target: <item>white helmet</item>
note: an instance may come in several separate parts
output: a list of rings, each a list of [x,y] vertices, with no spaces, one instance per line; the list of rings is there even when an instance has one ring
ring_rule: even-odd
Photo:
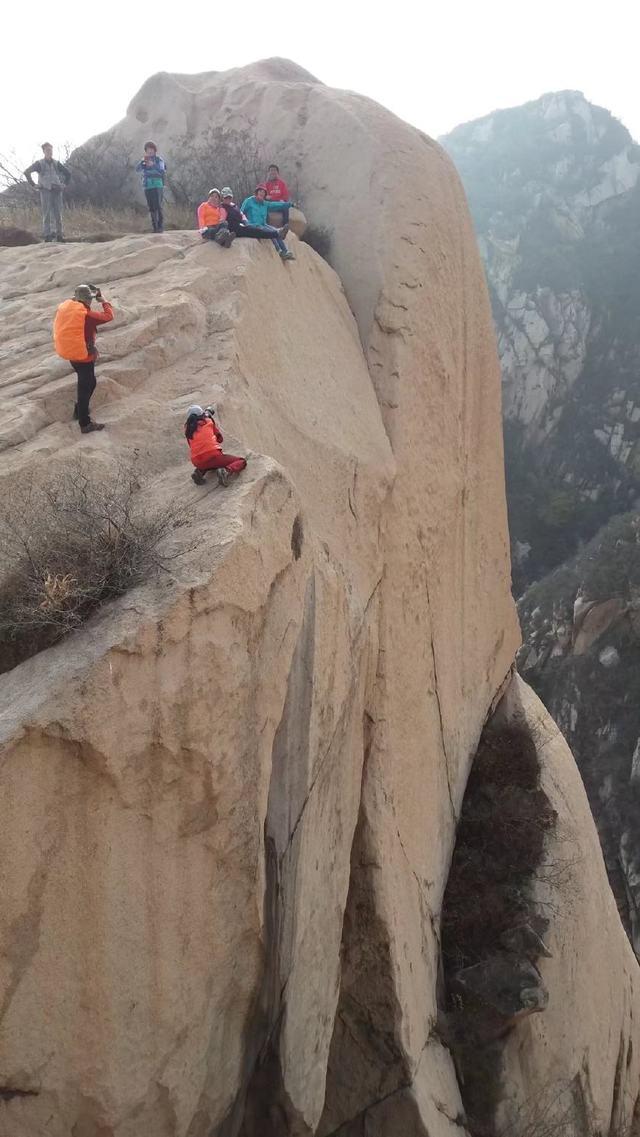
[[[200,417],[204,415],[204,411],[202,407],[198,404],[189,406],[187,413],[187,420],[193,416]]]

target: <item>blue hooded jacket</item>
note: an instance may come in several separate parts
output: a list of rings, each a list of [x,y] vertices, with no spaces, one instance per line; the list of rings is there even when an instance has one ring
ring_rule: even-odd
[[[291,207],[293,203],[287,202],[271,202],[266,200],[263,202],[258,201],[254,194],[244,200],[241,207],[242,211],[246,216],[250,224],[263,226],[268,224],[267,219],[270,210],[275,211],[281,210],[284,207]]]
[[[142,177],[142,183],[143,189],[159,188],[163,186],[165,181],[166,165],[165,161],[160,156],[156,154],[150,163],[141,160],[136,166],[136,172],[140,173]]]

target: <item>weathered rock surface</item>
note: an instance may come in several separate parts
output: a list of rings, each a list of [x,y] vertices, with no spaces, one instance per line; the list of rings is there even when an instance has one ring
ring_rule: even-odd
[[[185,405],[197,399],[217,401],[226,432],[262,455],[223,500],[213,490],[198,508],[199,543],[161,594],[133,593],[79,636],[17,669],[3,681],[6,795],[5,864],[16,863],[5,917],[9,937],[6,1005],[0,1044],[4,1084],[36,1095],[10,1097],[3,1107],[18,1137],[34,1133],[52,1113],[60,1136],[77,1124],[119,1134],[314,1132],[324,1109],[340,1113],[326,1071],[340,985],[340,945],[352,859],[361,864],[373,925],[363,930],[385,967],[364,979],[394,991],[394,1014],[372,1024],[399,1053],[398,1107],[449,1130],[433,1099],[455,1118],[461,1107],[450,1057],[430,1034],[435,1015],[438,911],[466,770],[488,708],[510,664],[519,636],[509,591],[499,429],[499,387],[489,311],[462,190],[441,149],[363,98],[329,91],[287,64],[280,83],[271,64],[217,79],[199,114],[258,118],[279,154],[285,138],[314,190],[303,201],[331,216],[343,281],[359,332],[331,269],[301,245],[296,264],[284,266],[264,247],[203,248],[196,234],[125,240],[111,245],[2,254],[6,356],[3,480],[89,445],[97,460],[120,461],[136,446],[153,495],[191,493],[180,425]],[[104,334],[99,403],[108,431],[82,443],[69,420],[71,384],[49,348],[51,310],[79,278],[99,279],[120,315]],[[374,1107],[377,1098],[355,1082],[345,1121]],[[383,875],[352,846],[357,819]],[[154,113],[179,112],[174,81],[169,99],[153,94]],[[414,203],[402,218],[388,213],[401,189]],[[302,553],[292,537],[298,513],[305,534]]]
[[[155,77],[142,90],[119,129],[137,140],[213,120],[233,125],[253,119],[284,167],[297,161],[307,216],[333,229],[332,257],[340,275],[294,239],[297,262],[283,266],[269,247],[238,241],[228,252],[186,233],[79,246],[0,251],[3,371],[0,479],[5,494],[25,469],[41,474],[81,452],[106,468],[138,451],[148,499],[194,502],[188,532],[175,531],[183,556],[164,583],[135,590],[92,620],[85,629],[0,679],[0,858],[3,880],[0,1046],[0,1133],[13,1137],[279,1137],[317,1134],[453,1137],[465,1129],[454,1066],[436,1031],[440,907],[468,768],[484,721],[511,667],[519,636],[509,585],[497,362],[482,272],[460,183],[439,147],[364,98],[329,90],[286,61],[270,61],[225,76]],[[103,333],[97,408],[109,429],[84,439],[71,422],[72,387],[67,368],[50,353],[52,308],[82,279],[99,280],[119,316]],[[230,447],[251,447],[249,470],[229,490],[192,488],[181,429],[185,406],[216,401]],[[593,922],[607,911],[606,883],[597,866]],[[616,1074],[608,1048],[593,1064],[604,1087]],[[609,1021],[605,1008],[583,1033],[593,1049]],[[608,977],[616,1008],[627,988],[618,968]],[[588,978],[578,967],[568,985],[579,1002]],[[539,1087],[534,1077],[513,1091],[524,1100]],[[629,1094],[637,1093],[637,1066],[629,1065]]]

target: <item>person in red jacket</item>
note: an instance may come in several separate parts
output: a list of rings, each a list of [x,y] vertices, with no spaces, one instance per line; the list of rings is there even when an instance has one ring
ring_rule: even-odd
[[[185,425],[185,435],[190,451],[191,460],[195,468],[192,474],[192,479],[196,485],[204,484],[206,472],[210,470],[217,470],[219,480],[225,487],[228,483],[230,473],[237,474],[246,468],[247,463],[245,458],[227,454],[222,451],[223,434],[215,420],[215,412],[213,408],[204,409],[198,405],[193,405],[188,409]]]
[[[95,365],[98,355],[95,340],[98,326],[113,320],[114,316],[112,305],[103,298],[100,289],[93,285],[84,284],[76,287],[73,298],[59,305],[54,319],[53,332],[55,351],[63,358],[69,361],[77,376],[77,393],[73,417],[78,420],[81,432],[86,433],[104,430],[104,424],[93,422],[90,416],[89,403],[96,386]],[[102,305],[102,312],[92,311],[93,298]]]
[[[284,203],[280,209],[283,220],[283,225],[287,226],[289,222],[289,211],[291,204],[287,184],[280,178],[278,165],[273,164],[268,167],[268,173],[265,182],[267,193],[266,197],[268,202],[273,203],[275,209],[278,202]]]

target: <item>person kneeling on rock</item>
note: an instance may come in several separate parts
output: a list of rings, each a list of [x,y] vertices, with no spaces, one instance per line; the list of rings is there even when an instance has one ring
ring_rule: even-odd
[[[197,212],[198,227],[203,239],[214,240],[224,247],[229,247],[236,236],[229,228],[226,211],[222,204],[220,191],[214,187],[209,192],[207,200],[201,203]]]
[[[204,484],[206,472],[210,470],[216,470],[221,484],[227,486],[230,474],[237,474],[246,468],[247,463],[245,458],[227,454],[222,451],[223,434],[215,420],[215,412],[213,408],[204,409],[197,404],[188,408],[185,426],[185,434],[190,450],[191,460],[195,468],[192,474],[192,480],[199,485]]]

